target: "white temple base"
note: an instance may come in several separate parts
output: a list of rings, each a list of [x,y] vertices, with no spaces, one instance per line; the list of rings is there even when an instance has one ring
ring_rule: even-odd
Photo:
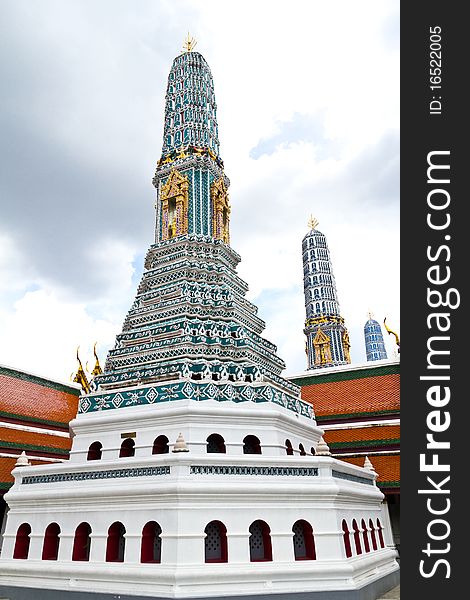
[[[107,564],[102,566],[89,564],[50,564],[46,570],[42,561],[28,562],[27,575],[20,561],[3,561],[0,589],[4,586],[23,587],[23,594],[13,595],[12,599],[26,597],[24,588],[37,588],[38,593],[43,588],[46,598],[54,600],[53,590],[92,592],[106,594],[157,599],[182,598],[242,598],[246,600],[252,596],[260,600],[268,597],[272,600],[283,597],[296,598],[313,598],[316,591],[323,598],[341,598],[346,591],[348,599],[373,598],[398,584],[399,566],[393,559],[395,551],[385,548],[372,556],[354,557],[346,561],[286,565],[269,563],[245,566],[225,564],[205,565],[203,576],[200,568],[170,568],[159,565],[137,565]],[[35,593],[34,597],[40,600],[41,596]]]
[[[47,592],[43,600],[53,600],[52,590],[98,594],[111,594],[110,598],[136,597],[157,599],[194,598],[309,598],[317,592],[320,598],[339,598],[344,591],[350,599],[375,600],[388,584],[387,577],[398,575],[397,555],[383,511],[383,495],[376,485],[375,472],[326,456],[291,456],[275,441],[263,447],[272,454],[243,454],[238,445],[238,453],[201,453],[194,442],[206,436],[186,425],[191,451],[183,452],[85,461],[78,455],[65,463],[43,466],[25,466],[14,469],[15,484],[5,496],[9,508],[0,561],[0,585]],[[273,407],[268,412],[258,411],[253,417],[259,431],[277,432],[280,439],[292,434],[318,436],[321,431],[312,421],[299,417],[294,424],[284,408]],[[226,532],[226,562],[210,562],[205,555],[206,526],[213,521],[223,524]],[[140,562],[145,525],[155,520],[161,528],[161,562]],[[271,558],[251,556],[250,526],[261,521],[267,525]],[[314,540],[314,556],[296,557],[294,523],[309,523]],[[76,530],[83,521],[91,527],[89,558],[72,560]],[[122,557],[106,559],[111,523],[123,524]],[[51,523],[59,526],[57,553],[54,560],[43,558],[46,545],[46,530]],[[14,558],[19,529],[26,523],[30,529],[27,558]],[[226,439],[230,439],[230,422],[218,424]],[[233,422],[232,431],[242,438],[241,420]],[[82,419],[92,430],[101,425],[88,416]],[[213,413],[213,423],[227,409],[222,407]],[[27,596],[10,594],[11,600],[28,600]],[[141,416],[141,410],[126,409],[129,414]],[[277,418],[276,427],[272,427],[273,412]]]

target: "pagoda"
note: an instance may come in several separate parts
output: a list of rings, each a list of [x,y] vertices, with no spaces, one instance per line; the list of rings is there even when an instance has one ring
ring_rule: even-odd
[[[372,314],[369,312],[369,317],[364,326],[364,337],[367,361],[385,360],[388,359],[381,327],[377,320],[372,318]]]
[[[306,350],[309,370],[348,364],[350,363],[350,348],[349,335],[344,323],[344,319],[340,314],[340,309],[330,253],[325,235],[317,229],[318,221],[312,217],[309,222],[310,230],[304,237],[302,243],[302,251],[306,318],[304,332],[307,339]]]
[[[285,365],[274,345],[262,337],[265,324],[257,315],[257,308],[246,299],[247,285],[235,272],[240,257],[230,246],[230,218],[229,183],[220,154],[213,80],[208,64],[189,38],[184,51],[174,59],[167,85],[163,147],[153,181],[157,192],[154,242],[146,255],[145,269],[133,303],[102,371],[90,382],[90,389],[80,397],[78,415],[69,423],[73,439],[69,462],[44,466],[19,465],[12,471],[16,482],[5,497],[9,507],[0,562],[0,584],[51,590],[50,598],[62,598],[66,590],[147,598],[249,598],[275,594],[277,598],[301,598],[307,592],[336,599],[338,591],[349,591],[352,598],[372,598],[397,584],[398,564],[374,471],[333,459],[317,425],[312,405],[300,399],[300,388],[281,376]]]

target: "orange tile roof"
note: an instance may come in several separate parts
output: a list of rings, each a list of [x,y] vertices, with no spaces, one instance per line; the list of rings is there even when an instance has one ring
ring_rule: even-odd
[[[345,429],[331,430],[326,430],[324,436],[323,436],[327,444],[334,443],[338,443],[362,441],[367,441],[393,439],[400,439],[400,425],[388,426],[381,426],[373,425],[375,426]]]
[[[58,448],[66,450],[70,450],[71,445],[71,441],[70,437],[66,437],[26,431],[17,429],[2,427],[0,425],[0,447],[8,446],[21,448],[23,445],[43,447],[46,448]]]
[[[76,416],[78,405],[78,391],[51,382],[47,386],[47,381],[12,370],[2,369],[0,376],[0,412],[29,417],[35,419],[63,423],[67,423]]]
[[[17,458],[4,457],[0,457],[0,491],[6,491],[11,485],[14,481],[14,478],[11,474],[17,460]],[[30,463],[34,465],[41,464],[48,464],[41,461],[31,460],[30,459]]]
[[[396,454],[392,455],[375,455],[371,454],[368,457],[378,475],[378,484],[382,484],[385,487],[396,487],[399,491],[400,473],[400,455]],[[362,467],[364,464],[365,456],[343,458],[339,455],[334,457]],[[395,484],[394,486],[390,484]]]
[[[373,413],[394,410],[399,410],[400,404],[399,388],[400,384],[400,377],[398,373],[383,375],[318,383],[303,385],[301,389],[301,395],[302,399],[312,404],[317,417],[329,415],[352,415],[358,413]]]

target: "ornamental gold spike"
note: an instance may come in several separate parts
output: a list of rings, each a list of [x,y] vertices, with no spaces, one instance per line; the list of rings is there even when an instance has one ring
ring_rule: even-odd
[[[313,230],[318,226],[319,222],[318,220],[311,215],[308,224],[308,226]]]
[[[79,366],[74,378],[73,381],[81,385],[83,391],[87,394],[90,392],[90,386],[84,370],[81,361],[79,357],[79,345],[77,348],[77,354],[76,354]]]
[[[183,51],[188,52],[194,51],[193,50],[197,44],[197,42],[194,38],[190,36],[189,32],[188,32],[183,44]]]
[[[398,349],[398,353],[400,353],[400,343],[398,335],[387,326],[386,322],[386,318],[384,318],[384,326],[387,332],[395,336],[396,344]]]
[[[97,342],[94,343],[93,351],[95,359],[95,364],[93,370],[91,374],[94,377],[101,374],[103,372],[99,362],[99,359],[97,355],[96,348]]]

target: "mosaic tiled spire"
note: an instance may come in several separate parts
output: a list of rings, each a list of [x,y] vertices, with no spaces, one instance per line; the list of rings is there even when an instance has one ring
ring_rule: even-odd
[[[312,218],[309,224],[311,228],[304,238],[302,244],[302,250],[304,277],[304,289],[306,313],[306,319],[304,332],[307,338],[308,369],[315,369],[350,363],[349,346],[349,336],[344,324],[344,320],[341,316],[329,250],[325,235],[316,229],[318,222]]]
[[[211,72],[207,63],[200,53],[188,51],[175,58],[169,75],[166,95],[164,135],[162,152],[153,182],[158,191],[155,240],[157,242],[189,233],[208,235],[229,243],[229,228],[230,208],[228,198],[229,181],[223,171],[223,163],[220,157],[214,88]]]
[[[241,257],[228,245],[228,183],[220,158],[212,78],[207,63],[199,53],[188,51],[175,58],[170,74],[166,99],[164,144],[154,180],[157,189],[155,242],[148,251],[143,276],[134,302],[117,337],[115,347],[109,352],[103,372],[92,380],[92,393],[81,398],[80,413],[185,399],[242,402],[273,402],[295,412],[313,418],[312,406],[300,400],[300,388],[280,376],[286,364],[276,354],[276,347],[260,336],[266,325],[257,315],[257,308],[246,299],[247,284],[238,277],[235,269]]]
[[[364,332],[367,361],[373,361],[387,359],[387,353],[385,347],[383,336],[380,324],[369,314],[369,318],[364,326]]]

